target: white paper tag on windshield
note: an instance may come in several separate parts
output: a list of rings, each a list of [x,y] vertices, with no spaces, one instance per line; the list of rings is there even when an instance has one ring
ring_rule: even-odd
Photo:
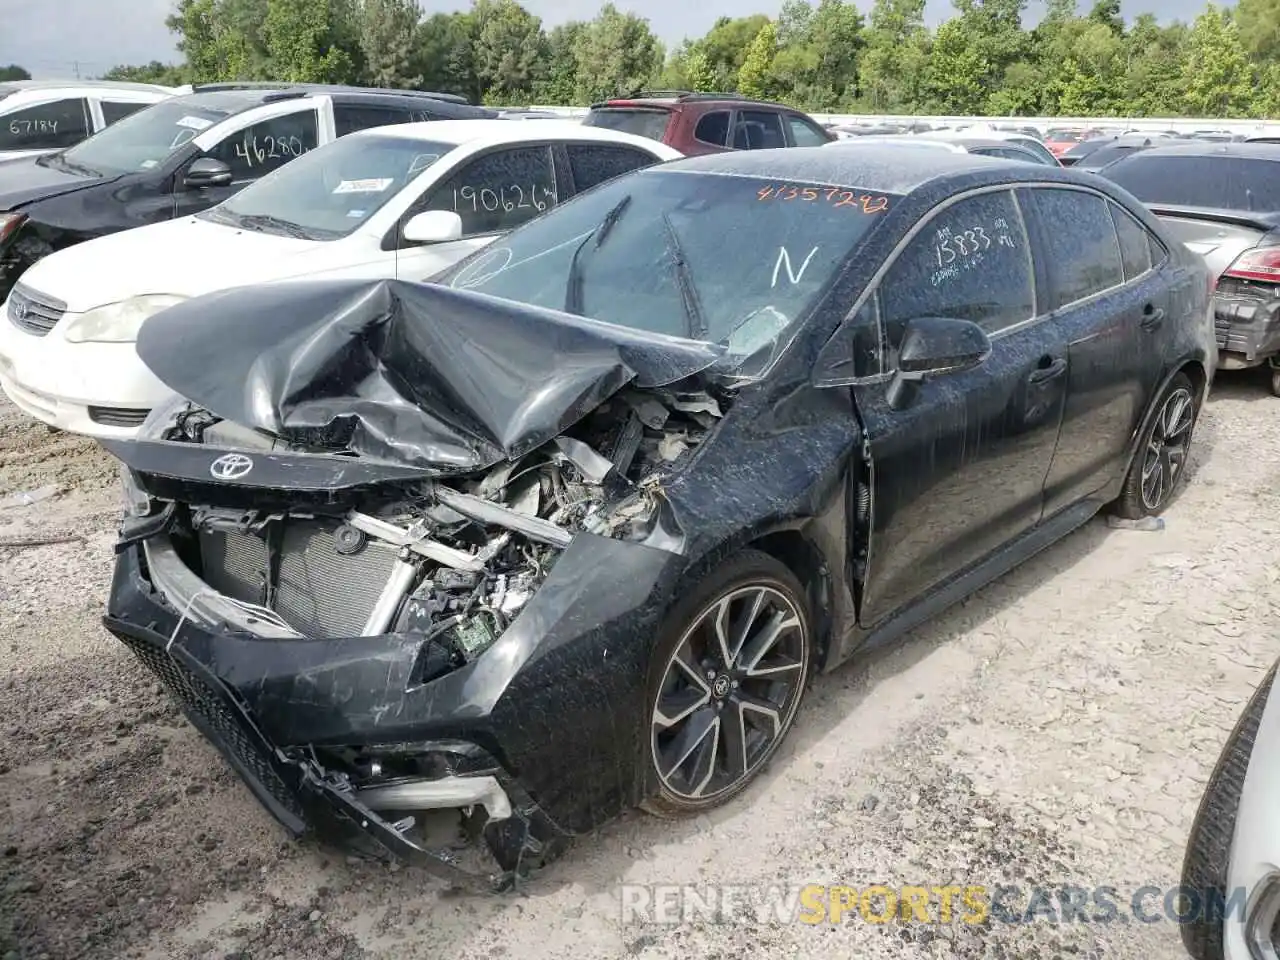
[[[203,130],[212,125],[212,121],[204,118],[193,116],[184,116],[176,121],[176,125],[198,131]]]
[[[333,194],[360,193],[379,193],[388,189],[394,182],[394,178],[381,178],[377,179],[345,180],[340,182],[334,190]]]

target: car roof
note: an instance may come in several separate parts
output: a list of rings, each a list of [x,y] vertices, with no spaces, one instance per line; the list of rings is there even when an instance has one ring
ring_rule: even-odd
[[[730,104],[742,106],[762,106],[792,113],[799,113],[796,109],[780,103],[749,97],[742,94],[722,92],[698,92],[674,90],[642,91],[626,96],[612,98],[591,103],[591,109],[628,108],[655,108],[662,109],[687,103]]]
[[[389,100],[420,105],[431,112],[463,118],[480,117],[497,117],[497,112],[489,109],[437,98],[424,93],[341,86],[301,85],[253,85],[239,86],[230,84],[224,87],[217,85],[202,88],[198,85],[193,92],[174,97],[174,102],[234,114],[268,103],[321,95],[331,95],[343,100],[374,104]]]
[[[843,184],[890,194],[904,195],[931,181],[977,173],[989,173],[995,181],[1025,176],[1031,170],[1040,179],[1060,179],[1079,183],[1087,174],[1068,176],[1069,170],[1005,159],[939,149],[934,146],[886,145],[865,139],[843,141],[840,150],[825,146],[733,151],[678,159],[663,165],[664,170],[713,173],[765,179],[828,184]]]
[[[1257,142],[1234,142],[1186,141],[1179,140],[1169,145],[1154,147],[1142,152],[1141,156],[1214,158],[1219,157],[1232,157],[1273,161],[1280,161],[1280,144]]]
[[[0,94],[8,94],[31,91],[94,89],[109,90],[130,90],[144,92],[172,92],[172,88],[157,84],[122,81],[82,80],[11,80],[0,82]]]
[[[652,154],[670,154],[674,159],[680,153],[649,138],[582,124],[575,120],[541,119],[536,123],[526,123],[500,117],[491,119],[454,119],[398,124],[364,129],[348,134],[347,138],[367,137],[371,135],[447,143],[456,145],[473,144],[480,141],[482,146],[545,140],[575,140],[625,144],[639,147]]]

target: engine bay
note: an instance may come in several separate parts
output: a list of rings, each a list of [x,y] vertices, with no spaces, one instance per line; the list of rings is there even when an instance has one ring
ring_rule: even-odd
[[[569,431],[516,460],[498,463],[481,474],[382,484],[358,501],[327,509],[248,510],[193,503],[180,504],[171,537],[183,562],[209,587],[274,625],[304,637],[335,638],[397,633],[426,640],[422,682],[472,661],[492,645],[529,601],[575,535],[583,533],[635,541],[678,552],[681,537],[664,508],[664,481],[687,461],[723,417],[729,396],[677,386],[660,389],[626,390],[611,397]],[[189,403],[174,415],[162,439],[243,451],[357,456],[339,446],[333,434],[302,447],[219,418]]]

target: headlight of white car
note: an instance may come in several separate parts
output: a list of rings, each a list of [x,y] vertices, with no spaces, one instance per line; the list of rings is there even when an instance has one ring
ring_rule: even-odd
[[[89,310],[70,323],[65,329],[64,338],[71,342],[133,342],[143,322],[155,313],[184,301],[186,297],[164,294],[154,294],[135,297]]]

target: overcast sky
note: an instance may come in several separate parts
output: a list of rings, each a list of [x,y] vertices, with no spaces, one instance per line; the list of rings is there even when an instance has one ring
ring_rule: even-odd
[[[172,0],[0,0],[0,65],[18,62],[38,78],[74,77],[77,64],[82,76],[98,74],[117,64],[178,60],[172,39],[163,22],[173,4]],[[694,5],[685,0],[615,0],[617,7],[647,15],[655,32],[668,44],[704,33],[719,16],[741,16],[756,12],[776,14],[783,0],[704,0]],[[590,19],[599,8],[601,0],[523,0],[524,6],[551,26],[569,19]],[[1190,19],[1203,8],[1203,0],[1124,0],[1125,15],[1154,11],[1163,19]],[[949,0],[928,0],[928,21],[933,24],[946,17],[952,9]],[[470,3],[445,0],[419,0],[427,13],[465,8]],[[871,0],[861,0],[859,8],[870,9]]]

